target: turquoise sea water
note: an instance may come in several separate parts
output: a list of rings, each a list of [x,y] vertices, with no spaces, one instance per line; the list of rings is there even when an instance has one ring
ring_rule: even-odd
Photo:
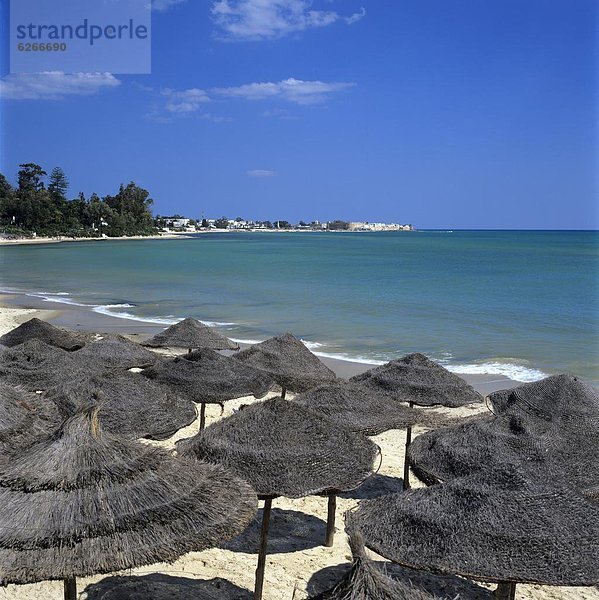
[[[211,234],[183,240],[109,241],[93,243],[0,247],[0,289],[24,292],[55,302],[82,304],[93,310],[127,318],[168,324],[188,315],[222,326],[228,336],[243,341],[258,340],[286,331],[293,332],[317,352],[367,362],[380,362],[419,350],[459,372],[501,373],[526,382],[550,373],[568,371],[596,382],[599,378],[599,232],[482,231],[420,232],[350,233],[259,233]]]

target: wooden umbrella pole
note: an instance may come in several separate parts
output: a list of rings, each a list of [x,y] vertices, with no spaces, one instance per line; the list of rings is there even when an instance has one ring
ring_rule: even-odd
[[[201,403],[200,414],[200,431],[202,431],[205,429],[206,415],[205,413],[206,409],[206,405],[205,403]]]
[[[63,581],[64,587],[64,600],[77,600],[77,591],[76,580],[73,576],[73,578],[68,578]]]
[[[404,461],[403,484],[403,489],[405,490],[410,489],[410,471],[408,457],[408,449],[411,443],[412,433],[412,427],[408,426],[406,429],[406,435],[405,452]],[[413,402],[410,402],[408,407],[413,408]]]
[[[262,600],[264,577],[266,560],[268,536],[272,503],[272,498],[266,498],[264,504],[261,529],[259,552],[258,557],[258,561],[255,578],[254,600]]]
[[[332,547],[334,542],[336,512],[337,498],[336,494],[332,493],[328,497],[327,520],[325,543],[325,547]]]
[[[497,589],[493,593],[494,598],[497,600],[515,600],[516,583],[512,582],[502,582],[504,583],[499,583]]]

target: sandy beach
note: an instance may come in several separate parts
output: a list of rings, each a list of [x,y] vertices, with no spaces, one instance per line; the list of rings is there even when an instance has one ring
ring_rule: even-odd
[[[347,565],[350,553],[343,527],[343,514],[356,506],[359,499],[399,491],[404,457],[405,432],[391,431],[372,438],[381,448],[383,460],[379,472],[357,490],[339,497],[337,505],[337,529],[334,547],[328,548],[321,545],[324,538],[327,506],[326,498],[310,497],[294,500],[279,498],[274,501],[270,543],[272,551],[267,560],[264,599],[269,600],[306,599],[309,592],[321,591],[331,585],[340,571],[330,567]],[[137,574],[162,573],[181,577],[207,579],[222,577],[243,588],[253,590],[258,528],[254,527],[224,548],[216,548],[200,553],[189,553],[171,565],[159,564],[136,569],[123,574]],[[27,308],[14,306],[14,297],[4,296],[0,298],[0,335],[33,316],[78,329],[127,333],[137,340],[161,328],[85,312],[72,307],[59,311],[41,309],[36,299],[32,299]],[[599,591],[595,588],[565,588],[531,585],[520,585],[516,595],[518,599],[545,600],[599,600]],[[9,586],[0,590],[0,599],[57,600],[62,597],[62,582],[42,582],[37,584],[22,586]],[[502,377],[468,376],[469,381],[482,393],[513,386],[517,383]],[[242,405],[257,401],[249,397],[226,403],[223,416],[219,406],[207,406],[207,424],[232,413]],[[365,369],[368,365],[325,359],[340,377],[345,377]],[[173,449],[175,441],[195,434],[200,426],[197,421],[160,445]],[[88,598],[87,591],[107,576],[97,576],[79,580],[80,598]],[[451,412],[452,416],[469,416],[486,410],[485,406],[460,408]],[[424,431],[417,428],[415,436]],[[412,478],[415,486],[420,485]]]
[[[142,240],[171,239],[177,239],[189,236],[188,232],[171,232],[154,235],[146,236],[125,236],[108,238],[72,237],[59,236],[53,237],[17,238],[13,239],[0,237],[0,246],[30,245],[51,244],[62,243],[85,242],[125,241]]]

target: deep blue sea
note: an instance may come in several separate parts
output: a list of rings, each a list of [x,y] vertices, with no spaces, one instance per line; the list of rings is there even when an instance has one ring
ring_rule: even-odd
[[[115,241],[0,247],[0,288],[5,291],[23,292],[44,298],[50,303],[74,303],[118,317],[168,324],[189,315],[221,327],[230,338],[255,342],[289,330],[305,341],[316,353],[376,364],[418,350],[461,373],[501,373],[521,381],[531,381],[552,373],[568,371],[594,382],[599,381],[599,232],[495,231],[422,231],[372,233],[215,233],[178,240]]]

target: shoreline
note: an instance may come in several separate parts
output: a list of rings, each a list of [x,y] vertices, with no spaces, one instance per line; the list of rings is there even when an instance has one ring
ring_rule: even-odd
[[[57,326],[80,331],[87,331],[106,334],[117,333],[136,341],[140,342],[165,329],[167,325],[120,318],[89,310],[80,306],[64,304],[57,308],[48,308],[44,299],[16,294],[2,293],[0,297],[0,336],[28,319],[35,317],[48,321]],[[519,386],[523,384],[504,375],[488,374],[457,374],[484,396],[495,391]],[[338,377],[346,379],[375,367],[375,365],[367,363],[328,357],[319,355],[320,360],[335,372]],[[242,348],[249,347],[249,343],[239,343]]]
[[[314,230],[292,229],[259,229],[233,229],[211,230],[200,230],[193,232],[178,232],[174,231],[160,234],[145,236],[129,236],[98,238],[82,237],[77,237],[73,238],[64,236],[8,239],[6,238],[0,238],[0,246],[9,246],[32,245],[66,243],[87,242],[126,241],[167,239],[193,239],[195,235],[214,234],[275,233],[385,233],[394,232],[413,233],[419,230],[355,230],[351,231],[347,230]]]
[[[193,235],[188,232],[170,232],[172,233],[159,234],[147,236],[128,236],[100,238],[80,237],[73,238],[61,236],[51,237],[22,238],[12,239],[0,238],[0,246],[11,246],[30,245],[51,244],[85,242],[129,241],[144,240],[171,239],[185,239]]]

